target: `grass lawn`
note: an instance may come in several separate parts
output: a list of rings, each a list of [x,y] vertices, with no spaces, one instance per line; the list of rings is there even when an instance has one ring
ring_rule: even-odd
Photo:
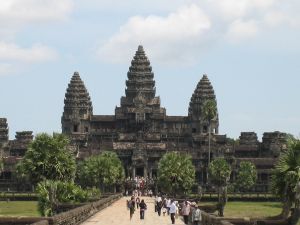
[[[281,211],[281,203],[277,202],[227,202],[227,203],[224,210],[224,216],[230,218],[242,218],[246,217],[251,218],[259,218],[278,215]],[[209,205],[209,203],[203,202],[204,203],[200,203],[200,205]]]
[[[0,201],[0,216],[40,216],[39,211],[38,213],[37,202],[35,201],[10,201],[8,202],[4,201]]]

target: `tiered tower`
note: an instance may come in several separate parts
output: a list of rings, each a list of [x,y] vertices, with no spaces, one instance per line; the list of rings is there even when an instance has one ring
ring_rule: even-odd
[[[8,130],[7,119],[5,118],[0,118],[0,146],[8,142],[9,138],[8,137]]]
[[[189,106],[188,115],[191,122],[191,125],[192,133],[207,133],[208,131],[208,127],[209,123],[207,119],[204,117],[203,112],[203,108],[205,101],[209,100],[213,100],[216,101],[216,97],[212,86],[206,74],[205,73],[197,85],[195,90],[191,98]],[[218,112],[216,118],[211,121],[211,129],[212,133],[218,134],[219,121],[218,116]]]
[[[152,67],[150,66],[150,62],[145,54],[144,50],[142,46],[138,46],[138,49],[132,61],[131,60],[131,65],[127,74],[128,78],[129,79],[125,82],[127,87],[125,91],[126,93],[126,97],[125,97],[128,103],[129,102],[134,103],[134,99],[141,96],[148,102],[154,98],[155,96],[155,81],[153,80],[154,76],[153,72],[152,71]]]
[[[90,120],[93,113],[93,109],[91,100],[88,92],[83,82],[80,77],[78,72],[74,72],[74,75],[73,75],[66,91],[64,102],[64,111],[61,119],[62,123],[62,132],[68,134],[87,134],[90,129]]]
[[[160,98],[155,96],[156,89],[155,88],[155,81],[153,80],[154,76],[150,62],[145,54],[144,50],[142,46],[138,46],[138,49],[132,61],[127,74],[128,80],[126,80],[126,88],[125,92],[126,96],[121,97],[121,106],[116,108],[115,112],[116,118],[118,121],[118,128],[122,127],[127,131],[142,131],[149,130],[153,131],[161,129],[158,122],[163,120],[165,116],[165,109],[160,107]]]

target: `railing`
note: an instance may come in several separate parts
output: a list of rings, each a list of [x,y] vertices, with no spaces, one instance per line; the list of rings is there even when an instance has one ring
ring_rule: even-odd
[[[68,211],[63,213],[61,213],[49,218],[47,218],[48,222],[48,223],[42,222],[44,221],[39,221],[38,223],[34,223],[31,225],[76,225],[80,223],[81,223],[94,214],[110,205],[115,201],[122,197],[122,194],[117,194],[106,198],[92,203],[89,203],[85,205]]]
[[[115,194],[103,199],[90,203],[84,205],[73,209],[66,212],[60,213],[52,217],[0,217],[0,225],[26,225],[30,224],[35,225],[76,225],[84,221],[94,214],[110,205],[115,201],[122,197],[122,194]]]

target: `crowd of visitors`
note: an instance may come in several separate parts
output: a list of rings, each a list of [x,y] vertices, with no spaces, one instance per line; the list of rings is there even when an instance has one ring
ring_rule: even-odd
[[[184,224],[189,225],[201,225],[201,211],[196,203],[194,202],[185,201],[181,203],[179,203],[170,198],[163,196],[159,195],[155,196],[154,205],[154,209],[156,213],[157,211],[158,216],[170,216],[171,222],[173,224],[175,224],[175,220],[179,218],[179,215],[183,217]],[[136,209],[140,211],[140,218],[142,221],[145,217],[145,212],[147,209],[147,205],[142,197],[142,196],[138,190],[134,190],[131,199],[127,202],[127,206],[130,212],[130,221]]]
[[[152,197],[153,193],[151,188],[149,187],[154,183],[153,179],[136,176],[135,178],[128,177],[125,181],[125,195],[128,196],[129,194],[141,196],[148,196]]]

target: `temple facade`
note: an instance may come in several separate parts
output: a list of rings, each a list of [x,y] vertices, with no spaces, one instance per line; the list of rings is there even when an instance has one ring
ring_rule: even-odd
[[[258,142],[257,135],[253,132],[242,132],[238,142],[234,143],[224,135],[219,134],[219,121],[218,114],[211,122],[211,150],[209,151],[208,129],[209,121],[204,117],[203,106],[206,100],[217,100],[213,87],[206,74],[201,78],[191,96],[187,116],[168,116],[165,108],[161,106],[160,98],[156,94],[154,75],[149,61],[142,46],[139,46],[131,62],[127,76],[125,94],[120,100],[120,105],[116,107],[114,115],[94,115],[91,99],[84,83],[76,71],[73,75],[66,91],[64,111],[61,119],[62,125],[62,132],[70,136],[77,151],[77,158],[83,158],[109,150],[115,151],[123,162],[127,176],[133,177],[137,176],[152,177],[157,175],[158,160],[167,152],[174,151],[191,154],[196,170],[197,181],[202,184],[206,183],[209,154],[211,160],[217,157],[224,157],[232,164],[234,171],[241,161],[246,160],[255,163],[259,172],[257,190],[266,190],[269,182],[270,171],[281,151],[286,148],[285,141],[286,134],[278,132],[264,133],[262,143]],[[233,172],[232,179],[236,178]]]
[[[161,106],[160,97],[156,95],[156,91],[153,70],[142,46],[139,46],[131,62],[127,76],[125,91],[125,95],[121,97],[120,104],[112,115],[94,115],[92,102],[87,89],[78,72],[74,72],[65,94],[63,114],[61,118],[62,132],[70,137],[73,148],[79,160],[109,150],[115,151],[123,163],[127,176],[133,177],[137,176],[152,177],[157,176],[158,162],[165,153],[173,151],[191,154],[196,170],[196,179],[199,184],[206,184],[209,158],[212,160],[217,157],[225,157],[232,166],[233,171],[231,180],[235,180],[236,169],[241,161],[251,161],[256,165],[258,172],[258,179],[255,191],[268,191],[270,173],[281,151],[286,150],[286,134],[279,132],[264,133],[260,143],[255,132],[242,132],[238,141],[233,141],[223,134],[219,134],[219,120],[218,115],[210,122],[211,130],[209,126],[209,122],[204,115],[203,109],[204,103],[208,100],[217,100],[213,87],[207,75],[203,75],[195,88],[188,106],[188,116],[168,116],[165,108]],[[16,140],[9,141],[6,119],[0,119],[0,148],[7,159],[24,155],[25,149],[21,147],[32,140],[32,132],[17,133]],[[211,134],[210,149],[209,146],[209,130]]]

